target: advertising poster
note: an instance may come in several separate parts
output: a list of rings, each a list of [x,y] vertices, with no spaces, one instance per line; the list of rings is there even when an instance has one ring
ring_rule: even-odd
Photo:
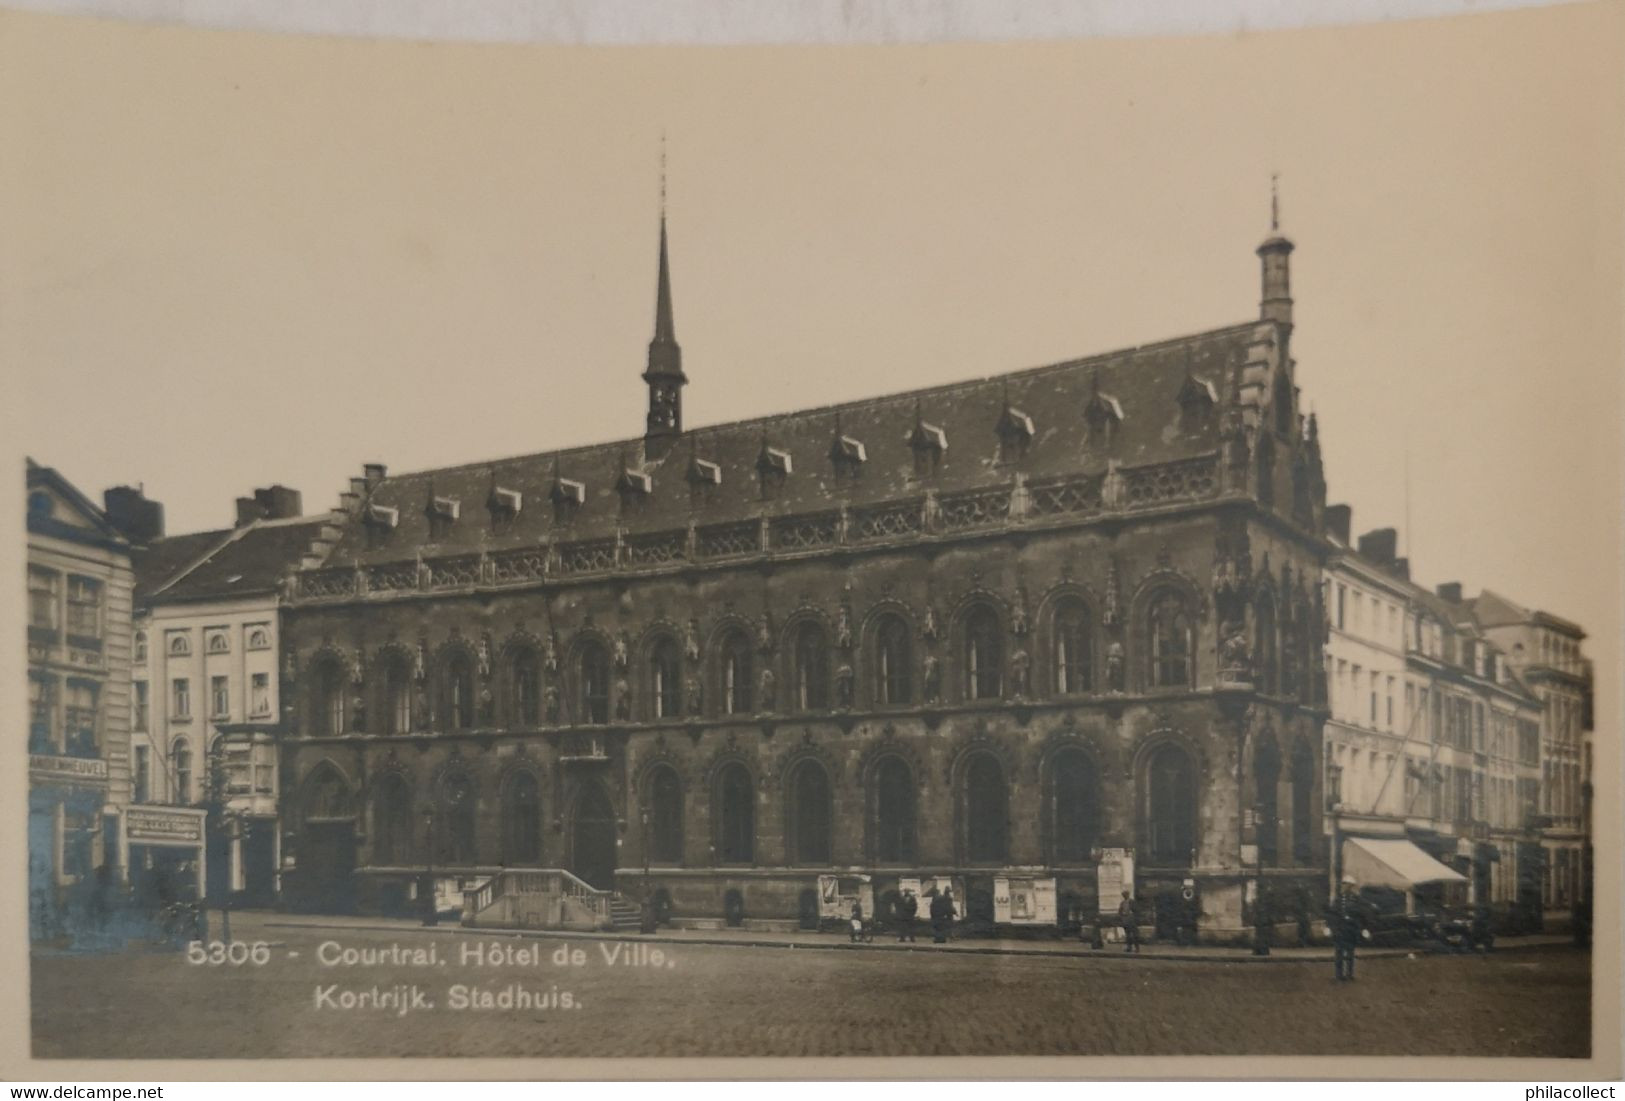
[[[1122,900],[1122,892],[1127,889],[1132,897],[1134,890],[1134,859],[1132,850],[1125,848],[1109,848],[1103,850],[1097,873],[1098,904],[1101,914],[1115,914]]]

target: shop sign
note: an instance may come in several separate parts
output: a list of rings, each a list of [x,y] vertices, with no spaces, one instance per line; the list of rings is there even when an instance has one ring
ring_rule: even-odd
[[[29,758],[29,771],[33,778],[65,782],[84,781],[106,782],[108,776],[107,761],[97,758],[73,758],[31,754]]]
[[[125,828],[128,841],[132,843],[157,843],[161,844],[200,843],[202,839],[202,814],[187,814],[168,809],[133,807],[125,809]]]
[[[1100,912],[1104,914],[1115,914],[1119,908],[1123,891],[1128,890],[1132,899],[1134,890],[1134,854],[1130,848],[1108,848],[1103,850],[1097,869],[1097,889]]]

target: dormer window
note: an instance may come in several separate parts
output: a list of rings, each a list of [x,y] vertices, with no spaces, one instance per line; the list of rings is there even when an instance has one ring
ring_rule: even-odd
[[[490,514],[493,530],[502,531],[509,527],[522,509],[523,505],[523,495],[520,491],[506,488],[493,483],[487,499],[487,508]]]
[[[916,475],[922,477],[935,471],[940,465],[948,446],[945,430],[937,425],[924,421],[917,404],[915,414],[915,426],[905,439],[914,453]]]
[[[1210,415],[1218,402],[1217,390],[1210,380],[1187,374],[1178,396],[1182,412],[1183,427],[1188,431],[1201,429],[1209,423]]]
[[[756,469],[761,480],[763,497],[767,496],[780,487],[793,469],[792,457],[788,451],[769,446],[764,440],[756,461]]]
[[[586,495],[586,487],[582,482],[562,477],[555,472],[555,478],[549,492],[549,496],[554,506],[555,521],[562,523],[570,520],[585,503]]]
[[[1092,394],[1084,412],[1090,440],[1095,443],[1109,444],[1114,440],[1119,427],[1124,419],[1124,413],[1121,405],[1115,397],[1100,391],[1097,376]]]
[[[399,509],[369,503],[364,510],[361,518],[368,537],[369,546],[378,546],[386,540],[391,532],[397,528],[399,521]]]
[[[838,477],[856,477],[861,471],[863,465],[867,460],[866,448],[862,442],[848,435],[837,434],[831,446],[830,457]]]
[[[426,508],[426,513],[429,521],[431,541],[438,541],[447,537],[460,514],[460,502],[454,498],[434,495],[431,491]]]
[[[711,461],[699,458],[695,456],[690,461],[686,474],[686,479],[694,486],[713,486],[720,485],[722,481],[722,470],[719,464]]]
[[[622,470],[616,482],[616,489],[620,496],[623,509],[633,509],[651,496],[653,487],[651,475],[627,468]]]
[[[1004,462],[1013,462],[1023,457],[1035,434],[1034,421],[1028,414],[1006,403],[995,428],[999,441],[999,461]]]

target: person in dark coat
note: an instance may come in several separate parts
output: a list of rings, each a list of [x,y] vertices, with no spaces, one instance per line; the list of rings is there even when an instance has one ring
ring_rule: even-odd
[[[861,901],[855,899],[852,904],[849,922],[849,941],[856,944],[863,936],[863,915]]]
[[[1344,876],[1341,891],[1329,911],[1328,922],[1333,942],[1335,975],[1336,981],[1352,981],[1354,977],[1355,951],[1361,934],[1361,924],[1356,903],[1355,882],[1352,876]]]
[[[952,922],[956,914],[950,890],[946,890],[936,894],[931,903],[930,910],[934,943],[947,943],[950,934]]]
[[[1122,894],[1122,900],[1118,912],[1119,921],[1124,933],[1127,953],[1138,953],[1140,949],[1140,940],[1136,914],[1130,892],[1125,890]]]
[[[914,942],[916,937],[916,923],[918,911],[918,902],[912,889],[906,889],[895,904],[899,931],[898,942]]]

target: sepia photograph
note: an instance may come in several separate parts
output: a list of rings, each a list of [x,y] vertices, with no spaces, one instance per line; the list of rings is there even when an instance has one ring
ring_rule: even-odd
[[[4,680],[21,735],[7,829],[18,1058],[33,1066],[169,1059],[161,1078],[215,1077],[214,1061],[333,1061],[313,1076],[430,1075],[429,1060],[515,1059],[513,1077],[552,1077],[553,1060],[614,1060],[612,1077],[759,1058],[758,1075],[970,1076],[966,1057],[1037,1057],[1001,1075],[1183,1074],[1160,1057],[1228,1057],[1212,1076],[1268,1076],[1268,1057],[1358,1057],[1334,1075],[1407,1077],[1441,1055],[1455,1077],[1618,1075],[1623,6],[1597,1],[1354,25],[1020,41],[568,45],[0,11],[0,360],[6,364],[15,610]]]

